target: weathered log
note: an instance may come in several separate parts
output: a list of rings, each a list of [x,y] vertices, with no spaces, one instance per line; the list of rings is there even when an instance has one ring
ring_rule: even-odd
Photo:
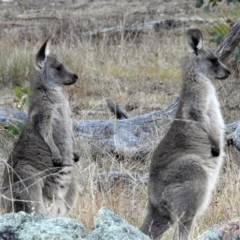
[[[98,29],[84,32],[80,35],[87,37],[93,37],[97,36],[106,35],[113,36],[117,34],[121,34],[123,31],[126,36],[127,34],[134,35],[139,35],[143,33],[148,31],[153,30],[156,32],[167,29],[167,30],[172,29],[180,28],[185,25],[196,22],[202,22],[206,21],[202,18],[196,17],[198,18],[188,18],[182,17],[178,19],[162,19],[150,21],[142,23],[132,24],[128,26],[124,26],[106,27],[102,29]]]
[[[219,57],[222,62],[224,62],[231,54],[234,50],[237,45],[239,44],[240,40],[240,17],[235,23],[232,28],[229,32],[224,38],[218,46],[215,51],[215,52]]]
[[[148,154],[149,154],[159,141],[159,137],[154,137],[154,133],[156,133],[156,128],[163,127],[165,123],[169,123],[172,119],[175,113],[176,108],[178,104],[178,98],[167,109],[139,116],[126,119],[114,120],[96,120],[74,121],[74,129],[77,139],[88,139],[89,143],[94,147],[95,151],[105,151],[121,156],[127,157],[138,158],[142,159]]]
[[[170,123],[174,116],[178,103],[178,98],[166,109],[126,119],[117,120],[73,120],[73,124],[75,135],[77,140],[82,141],[82,140],[86,141],[94,147],[94,151],[112,153],[120,156],[137,158],[142,159],[152,151],[156,147],[160,140],[161,136],[157,137],[155,136],[156,130],[162,128]],[[21,122],[25,122],[26,118],[26,114],[24,112],[12,108],[0,107],[0,123],[5,125],[6,127],[10,125],[16,125]],[[231,135],[234,145],[240,150],[240,122],[236,122],[226,125],[226,131],[228,135]]]
[[[156,145],[159,141],[159,138],[153,136],[157,128],[163,127],[163,123],[169,123],[173,117],[178,103],[178,98],[166,109],[126,119],[114,120],[73,120],[73,126],[75,134],[77,140],[83,139],[88,141],[97,151],[105,151],[116,154],[120,156],[125,156],[139,158],[145,157]],[[26,118],[26,114],[19,110],[11,108],[0,107],[0,122],[6,126],[11,125],[16,125],[20,122],[24,122]]]

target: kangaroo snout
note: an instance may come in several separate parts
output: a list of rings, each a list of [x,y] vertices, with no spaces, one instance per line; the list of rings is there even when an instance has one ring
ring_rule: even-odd
[[[77,74],[73,74],[73,79],[74,77],[77,81],[78,78],[78,75]]]
[[[75,83],[76,83],[76,82],[78,79],[78,75],[77,74],[73,74],[73,75],[70,81],[64,83],[64,85],[71,85]]]
[[[226,73],[227,77],[225,78],[229,77],[230,74],[231,76],[231,73],[229,69],[226,69]]]
[[[227,79],[230,75],[231,73],[229,69],[225,68],[223,72],[222,71],[222,75],[221,73],[220,75],[216,77],[217,79],[222,80]]]
[[[77,74],[73,74],[73,78],[71,79],[73,79],[73,83],[71,84],[74,84],[78,79],[78,75]]]

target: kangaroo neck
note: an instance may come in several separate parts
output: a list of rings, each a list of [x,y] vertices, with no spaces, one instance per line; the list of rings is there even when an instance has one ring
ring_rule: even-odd
[[[194,71],[190,71],[188,72],[183,72],[183,79],[182,90],[181,92],[179,105],[178,109],[176,113],[176,118],[181,119],[188,119],[190,109],[194,108],[195,109],[205,109],[207,104],[210,93],[215,95],[215,89],[210,79],[206,78],[203,74],[199,74]]]

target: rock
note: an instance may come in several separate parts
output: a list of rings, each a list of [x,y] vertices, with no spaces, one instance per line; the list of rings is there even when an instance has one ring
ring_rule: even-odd
[[[41,240],[45,239],[58,240],[69,240],[74,239],[78,240],[87,239],[87,233],[83,225],[79,222],[73,219],[58,217],[60,218],[45,217],[40,215],[34,214],[27,214],[24,212],[20,212],[18,213],[11,213],[0,216],[0,239],[3,240]]]
[[[237,218],[237,219],[226,222],[221,224],[217,224],[215,225],[205,232],[198,238],[196,239],[201,240],[239,240],[240,238],[240,218]]]
[[[149,238],[142,233],[135,227],[130,224],[125,220],[114,214],[113,212],[106,208],[101,208],[93,226],[89,233],[85,229],[83,224],[74,219],[61,217],[57,218],[50,217],[46,217],[36,214],[28,214],[24,212],[14,213],[10,213],[0,216],[0,239],[3,240],[120,240],[148,240]]]
[[[97,217],[89,235],[89,240],[126,240],[150,240],[150,238],[145,235],[141,232],[135,227],[131,225],[125,220],[114,214],[113,212],[106,208],[101,208],[98,213],[98,217]]]

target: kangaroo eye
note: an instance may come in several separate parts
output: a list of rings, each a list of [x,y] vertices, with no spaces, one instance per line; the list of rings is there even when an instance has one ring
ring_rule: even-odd
[[[218,59],[217,58],[208,59],[210,60],[210,61],[213,65],[217,65],[218,63]]]
[[[60,65],[57,67],[56,68],[57,71],[61,71],[63,67],[64,66]]]

